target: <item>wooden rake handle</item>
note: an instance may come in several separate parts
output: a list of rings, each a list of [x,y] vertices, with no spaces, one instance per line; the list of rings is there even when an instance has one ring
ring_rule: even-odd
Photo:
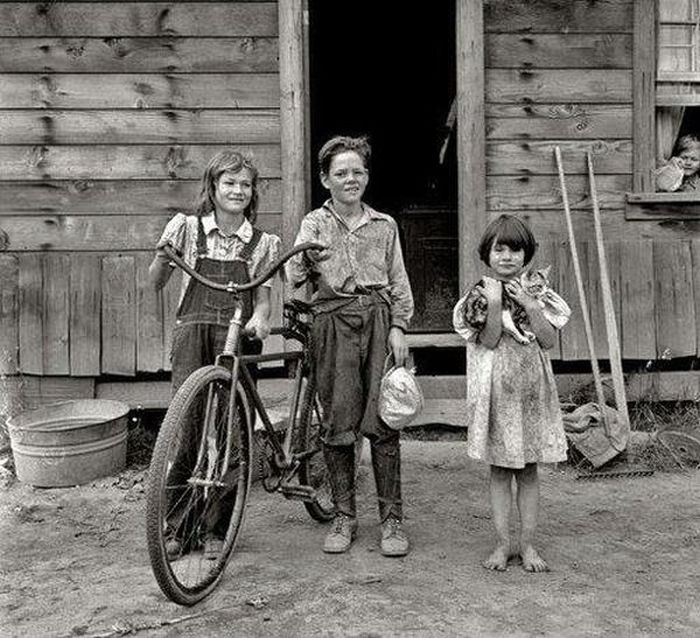
[[[601,219],[591,153],[587,151],[587,162],[590,192],[592,202],[596,242],[601,282],[601,288],[612,378],[616,407],[619,419],[626,431],[623,437],[624,441],[617,442],[625,449],[630,425],[622,367],[621,352],[611,288],[605,248],[603,240]]]
[[[594,380],[596,394],[606,434],[608,434],[608,425],[606,421],[604,412],[605,400],[601,375],[595,351],[590,315],[582,276],[571,216],[560,148],[555,145],[554,152],[559,178],[570,249],[573,263],[579,301],[581,309]]]

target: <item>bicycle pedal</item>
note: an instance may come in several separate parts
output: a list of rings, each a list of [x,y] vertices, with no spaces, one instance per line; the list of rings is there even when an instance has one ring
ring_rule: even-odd
[[[291,500],[314,501],[316,498],[315,490],[309,486],[294,484],[286,484],[284,483],[279,486],[279,490],[286,498]]]

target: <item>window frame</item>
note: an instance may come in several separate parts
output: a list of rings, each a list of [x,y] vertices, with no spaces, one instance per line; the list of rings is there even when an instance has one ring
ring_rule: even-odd
[[[633,191],[626,194],[625,219],[662,220],[666,219],[679,220],[700,219],[700,196],[689,193],[668,193],[655,191],[654,172],[656,165],[656,112],[657,106],[656,85],[658,77],[657,66],[658,0],[636,0],[634,4],[633,49]],[[663,79],[670,79],[670,75],[664,72]],[[700,106],[700,98],[695,105]]]

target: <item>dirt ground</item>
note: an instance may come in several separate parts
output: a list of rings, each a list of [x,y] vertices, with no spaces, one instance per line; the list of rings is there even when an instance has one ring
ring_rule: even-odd
[[[131,632],[146,636],[492,636],[627,636],[700,635],[700,473],[658,473],[649,477],[580,481],[570,467],[543,469],[540,545],[553,570],[546,574],[529,574],[513,563],[505,573],[489,573],[479,566],[493,540],[488,506],[486,468],[466,459],[464,442],[403,442],[403,466],[406,525],[414,548],[404,559],[386,559],[379,554],[374,489],[367,464],[360,468],[360,532],[350,553],[332,558],[319,551],[326,529],[309,518],[301,505],[264,492],[258,483],[253,491],[241,541],[221,585],[207,600],[192,608],[179,607],[164,598],[151,575],[144,540],[143,471],[128,470],[119,477],[101,480],[92,485],[66,489],[36,489],[16,483],[0,493],[0,636],[115,636]]]

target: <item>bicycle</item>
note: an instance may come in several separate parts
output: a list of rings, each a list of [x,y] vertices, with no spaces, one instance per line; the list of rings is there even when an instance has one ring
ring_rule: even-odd
[[[319,437],[321,414],[311,370],[308,346],[311,314],[309,304],[296,300],[285,304],[283,326],[271,332],[300,343],[302,349],[246,356],[238,352],[243,333],[241,293],[257,287],[273,276],[291,256],[305,250],[323,248],[317,243],[305,243],[279,257],[266,273],[246,284],[212,282],[191,269],[169,245],[164,249],[170,261],[208,287],[229,292],[233,296],[234,310],[223,351],[217,355],[214,364],[205,366],[192,373],[174,395],[161,426],[153,452],[146,492],[146,534],[150,562],[158,584],[167,597],[179,604],[191,606],[206,597],[219,584],[240,535],[252,478],[253,458],[253,426],[257,414],[262,424],[263,487],[269,492],[279,492],[287,498],[301,500],[312,517],[319,522],[331,521],[334,514],[330,489]],[[279,360],[294,368],[294,388],[285,429],[276,431],[261,398],[247,365]],[[215,533],[223,540],[223,548],[214,557],[204,554],[206,538]]]

